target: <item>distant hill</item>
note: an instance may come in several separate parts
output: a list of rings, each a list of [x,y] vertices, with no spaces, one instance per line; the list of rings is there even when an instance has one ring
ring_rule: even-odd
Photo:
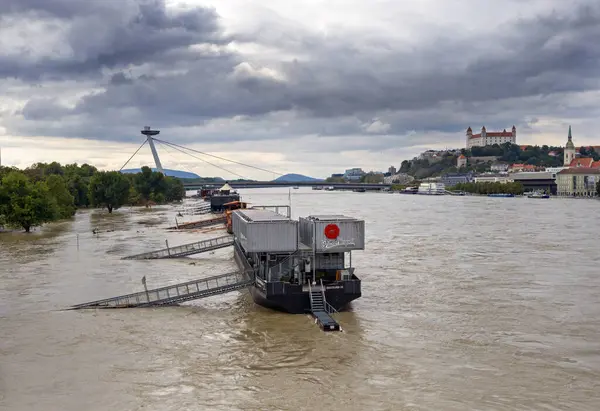
[[[178,170],[164,169],[165,175],[167,176],[179,178],[197,179],[201,178],[197,174]],[[122,173],[133,174],[141,172],[141,169],[129,169],[121,170]],[[157,171],[157,168],[152,168],[152,171]]]
[[[323,181],[322,179],[318,179],[298,174],[292,174],[286,174],[277,178],[278,179],[272,180],[275,182],[312,182]]]

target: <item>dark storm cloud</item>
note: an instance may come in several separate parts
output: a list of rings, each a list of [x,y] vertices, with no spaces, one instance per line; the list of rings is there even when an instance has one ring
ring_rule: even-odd
[[[201,44],[225,44],[230,41],[221,35],[215,10],[198,7],[193,9],[168,13],[163,0],[88,1],[66,0],[3,0],[0,4],[0,14],[7,25],[19,25],[23,22],[50,21],[62,29],[62,39],[71,51],[68,55],[61,54],[32,58],[30,50],[25,50],[20,54],[3,54],[0,58],[0,77],[14,77],[29,81],[41,79],[53,79],[98,76],[102,70],[137,65],[156,60],[166,62],[173,57],[195,60],[194,52],[187,50],[190,46]]]
[[[85,96],[71,109],[49,99],[30,101],[21,112],[25,121],[11,123],[17,132],[34,133],[38,121],[53,122],[46,130],[64,135],[90,136],[112,123],[116,133],[99,133],[94,137],[121,139],[115,128],[144,124],[150,119],[165,128],[195,126],[211,119],[244,116],[259,118],[278,112],[293,111],[300,114],[278,136],[311,133],[326,135],[365,133],[365,125],[380,112],[381,121],[391,125],[381,133],[404,135],[411,130],[460,130],[482,118],[495,121],[502,127],[508,127],[524,117],[533,96],[597,89],[600,76],[600,6],[582,6],[567,14],[550,13],[531,19],[516,20],[490,33],[475,33],[472,38],[459,40],[450,33],[420,45],[399,45],[386,38],[351,38],[342,34],[322,37],[285,26],[237,37],[238,41],[253,42],[309,57],[285,62],[273,61],[264,64],[281,74],[282,79],[264,72],[259,64],[247,64],[244,55],[219,50],[191,51],[188,47],[197,44],[222,45],[233,39],[222,37],[217,14],[211,9],[195,8],[176,14],[168,14],[162,1],[80,1],[4,0],[0,9],[6,13],[26,13],[32,11],[61,20],[66,26],[65,39],[73,52],[69,57],[46,57],[37,61],[18,55],[0,56],[0,76],[15,76],[25,79],[104,76],[97,84],[105,89]],[[215,133],[212,138],[224,140],[260,138],[260,131],[223,135]],[[500,115],[501,100],[523,98],[515,101]],[[62,118],[69,119],[66,129],[55,123]],[[276,138],[276,133],[262,132],[263,138]],[[135,70],[143,64],[147,66],[142,75]],[[118,70],[107,74],[106,68]]]

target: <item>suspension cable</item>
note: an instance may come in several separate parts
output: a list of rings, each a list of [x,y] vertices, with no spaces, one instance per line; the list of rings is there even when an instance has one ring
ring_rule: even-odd
[[[201,158],[190,153],[188,153],[177,147],[173,145],[174,146],[170,147],[184,154],[188,155],[206,163],[207,163],[228,173],[232,174],[241,178],[242,179],[249,180],[248,178],[237,173],[231,171],[215,164]],[[163,145],[171,145],[171,144],[160,140],[154,139],[155,141],[160,143]]]
[[[172,143],[156,139],[153,140],[175,147],[178,147],[187,150],[215,158],[233,163],[247,167],[262,171],[279,176],[282,176],[283,174],[255,166],[250,165],[235,161],[211,154],[190,148],[182,146]]]
[[[139,151],[142,147],[146,144],[147,140],[144,140],[144,141],[140,146],[135,152],[125,163],[119,170],[119,173],[131,160]]]

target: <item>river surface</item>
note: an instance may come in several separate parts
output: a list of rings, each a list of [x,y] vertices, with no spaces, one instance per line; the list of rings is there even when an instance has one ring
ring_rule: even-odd
[[[362,280],[363,297],[353,303],[351,311],[336,315],[345,333],[324,333],[305,315],[284,315],[254,305],[246,290],[166,308],[111,310],[62,311],[72,304],[144,290],[140,280],[145,275],[150,288],[227,272],[234,268],[231,248],[182,260],[132,261],[119,258],[169,245],[176,245],[225,234],[221,231],[168,232],[163,229],[175,223],[175,208],[122,209],[110,215],[98,210],[79,212],[73,221],[49,226],[32,234],[0,234],[0,409],[9,411],[202,410],[555,410],[600,410],[600,202],[594,200],[416,196],[387,194],[323,192],[292,190],[293,217],[336,212],[366,220],[367,249],[353,254],[353,264]],[[288,189],[242,190],[243,199],[255,204],[288,204]]]

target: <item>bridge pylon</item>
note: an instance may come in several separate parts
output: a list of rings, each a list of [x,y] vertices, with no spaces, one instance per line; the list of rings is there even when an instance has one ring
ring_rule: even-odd
[[[156,165],[156,169],[164,175],[165,174],[156,149],[155,146],[153,137],[159,134],[161,132],[158,130],[152,130],[149,126],[145,126],[141,133],[147,137],[147,141],[149,145]]]

